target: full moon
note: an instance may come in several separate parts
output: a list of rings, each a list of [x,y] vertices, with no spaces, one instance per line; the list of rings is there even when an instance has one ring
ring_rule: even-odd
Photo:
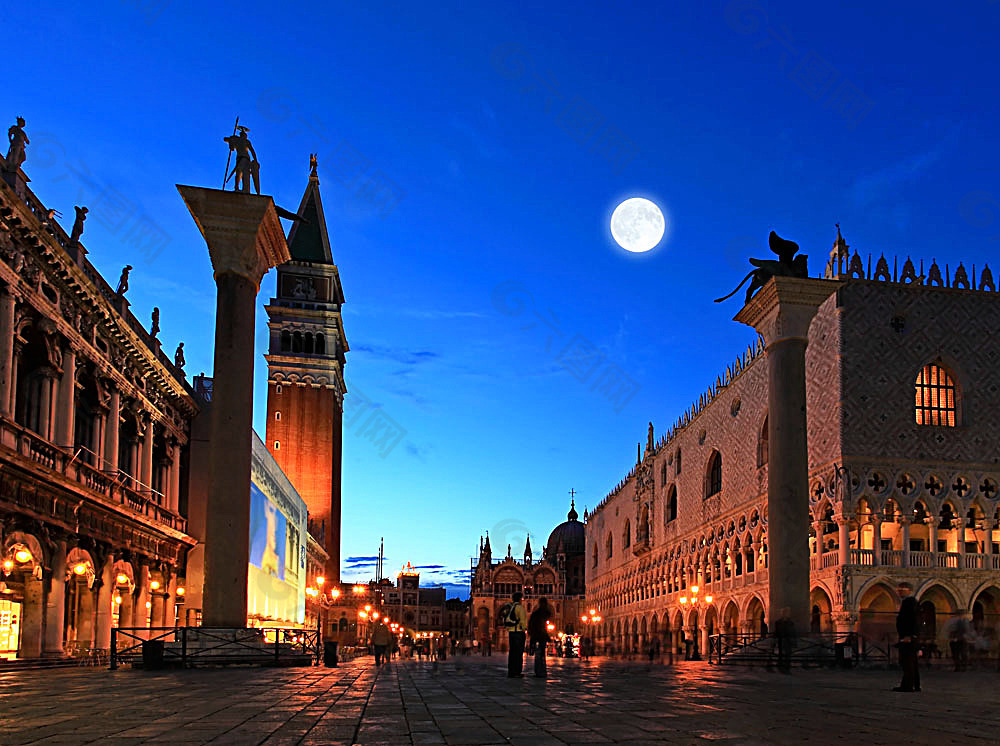
[[[628,251],[636,253],[646,252],[654,248],[662,239],[665,229],[665,219],[659,207],[650,200],[636,197],[625,200],[614,210],[610,225],[612,236],[619,245]]]

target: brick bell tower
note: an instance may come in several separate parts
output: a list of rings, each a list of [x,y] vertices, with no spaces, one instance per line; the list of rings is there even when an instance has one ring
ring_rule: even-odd
[[[338,270],[333,260],[320,193],[315,156],[310,158],[311,175],[297,212],[302,219],[294,222],[287,240],[292,260],[277,267],[277,295],[265,309],[269,318],[268,388],[266,442],[270,452],[308,506],[309,531],[324,547],[330,558],[324,573],[328,583],[340,580],[342,437],[343,398],[346,392],[344,372],[348,347],[340,313],[344,297]]]

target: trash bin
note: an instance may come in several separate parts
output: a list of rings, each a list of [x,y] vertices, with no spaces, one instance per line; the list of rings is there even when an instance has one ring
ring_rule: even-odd
[[[837,642],[835,645],[835,657],[836,665],[843,668],[851,668],[854,663],[854,651],[851,642]]]
[[[337,667],[338,661],[337,648],[338,644],[337,641],[324,641],[324,665],[327,667]]]
[[[156,670],[164,668],[164,644],[163,640],[148,640],[142,642],[142,661],[143,669],[148,670]]]

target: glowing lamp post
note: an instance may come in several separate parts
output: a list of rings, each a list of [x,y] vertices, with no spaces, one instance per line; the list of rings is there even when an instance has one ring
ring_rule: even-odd
[[[690,589],[691,596],[682,596],[678,599],[681,606],[690,604],[692,608],[698,608],[699,600],[698,594],[700,589],[698,585],[692,585]],[[703,601],[706,605],[710,605],[713,601],[713,596],[708,594],[703,597]],[[690,660],[699,660],[697,644],[694,649],[694,653]]]

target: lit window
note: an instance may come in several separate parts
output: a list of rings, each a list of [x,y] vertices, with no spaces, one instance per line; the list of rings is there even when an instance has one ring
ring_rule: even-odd
[[[280,411],[276,411],[275,414],[275,419],[276,421],[280,421],[281,419],[281,415]]]
[[[274,450],[280,450],[280,441],[275,440],[274,443]]]
[[[276,394],[279,394],[279,396],[282,392],[282,387],[279,383],[277,386],[276,384]]]
[[[955,427],[957,423],[957,389],[954,379],[948,370],[939,364],[927,364],[918,373],[915,384],[915,420],[918,425],[925,425]]]

